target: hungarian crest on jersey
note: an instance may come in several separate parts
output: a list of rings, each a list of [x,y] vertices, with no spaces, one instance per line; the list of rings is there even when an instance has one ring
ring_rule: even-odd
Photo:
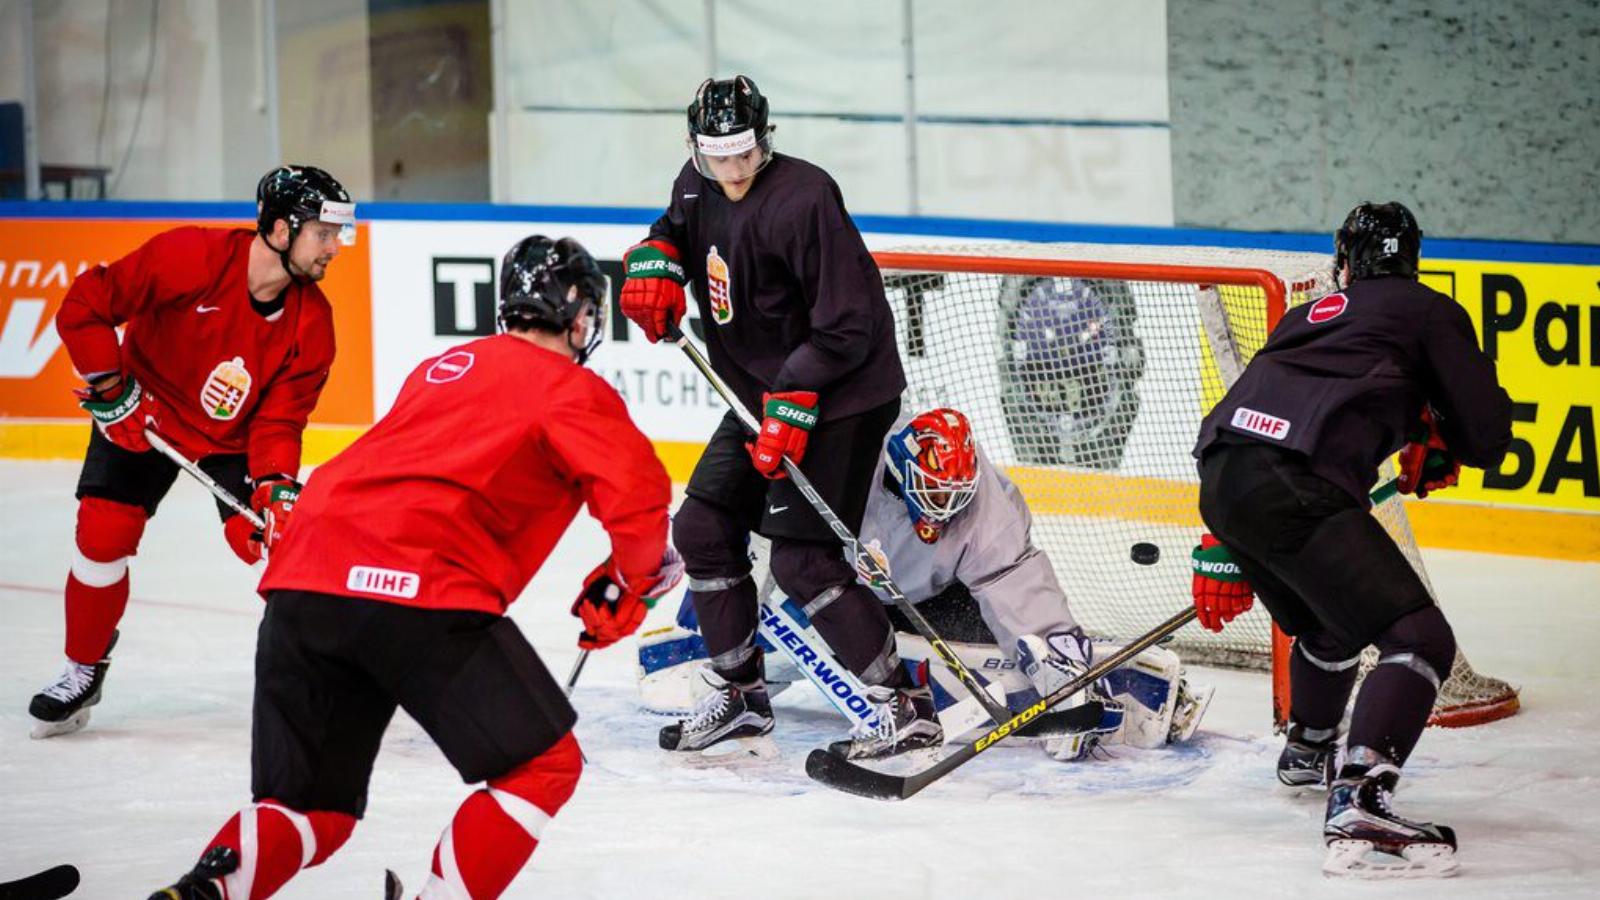
[[[220,420],[230,420],[236,417],[243,406],[252,386],[252,376],[246,368],[242,357],[237,356],[230,360],[219,363],[210,373],[201,390],[201,404],[209,417]]]
[[[725,325],[733,319],[729,270],[727,263],[718,253],[716,246],[712,244],[706,258],[706,267],[709,301],[713,319],[718,325]]]

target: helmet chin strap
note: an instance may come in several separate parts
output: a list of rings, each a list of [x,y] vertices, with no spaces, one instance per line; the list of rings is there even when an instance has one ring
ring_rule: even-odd
[[[265,244],[278,255],[281,265],[292,281],[298,282],[302,279],[291,266],[289,254],[299,230],[291,225],[287,245],[285,249],[280,250],[272,245],[270,238],[267,234],[258,230],[262,237]]]

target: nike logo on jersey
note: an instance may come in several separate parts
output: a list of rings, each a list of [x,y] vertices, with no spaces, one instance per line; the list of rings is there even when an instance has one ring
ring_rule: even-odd
[[[776,515],[781,513],[789,508],[789,505],[781,506],[769,506],[767,511],[769,515]]]
[[[200,305],[196,307],[196,312],[202,314],[217,311],[221,308],[218,306],[210,306]]]
[[[689,199],[694,199],[698,197],[697,193],[687,193],[682,195],[682,199],[688,200]]]

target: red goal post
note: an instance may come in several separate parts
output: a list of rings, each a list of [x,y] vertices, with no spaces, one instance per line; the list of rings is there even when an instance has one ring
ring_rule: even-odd
[[[1035,542],[1050,556],[1079,618],[1091,633],[1111,639],[1129,639],[1190,601],[1188,552],[1203,528],[1197,512],[1198,484],[1191,452],[1201,417],[1216,403],[1288,308],[1331,291],[1331,259],[1323,255],[1223,248],[1072,244],[980,244],[955,247],[923,247],[875,253],[896,318],[897,337],[908,376],[908,403],[955,406],[970,415],[984,451],[1011,476],[1033,509]],[[1288,641],[1258,605],[1219,635],[1185,628],[1173,645],[1188,661],[1272,670],[1275,722],[1287,721]],[[1503,682],[1477,674],[1460,654],[1435,709],[1433,724],[1468,725],[1511,715],[1517,708],[1516,691]],[[1401,502],[1393,498],[1373,510],[1432,591]],[[1164,552],[1156,566],[1136,566],[1127,557],[1132,542],[1155,542]]]

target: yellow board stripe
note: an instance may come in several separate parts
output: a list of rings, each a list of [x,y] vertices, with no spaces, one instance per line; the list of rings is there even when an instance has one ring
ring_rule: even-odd
[[[1437,501],[1406,501],[1406,510],[1418,543],[1424,547],[1584,561],[1600,561],[1600,515]],[[1106,516],[1198,528],[1197,486],[1190,483],[1014,466],[1007,470],[1037,515]],[[29,459],[80,459],[87,444],[89,424],[82,421],[32,420],[0,420],[0,458]],[[366,430],[362,427],[312,425],[304,434],[304,458],[307,466],[325,462]],[[655,448],[673,482],[686,482],[705,445],[695,442],[656,441]]]

